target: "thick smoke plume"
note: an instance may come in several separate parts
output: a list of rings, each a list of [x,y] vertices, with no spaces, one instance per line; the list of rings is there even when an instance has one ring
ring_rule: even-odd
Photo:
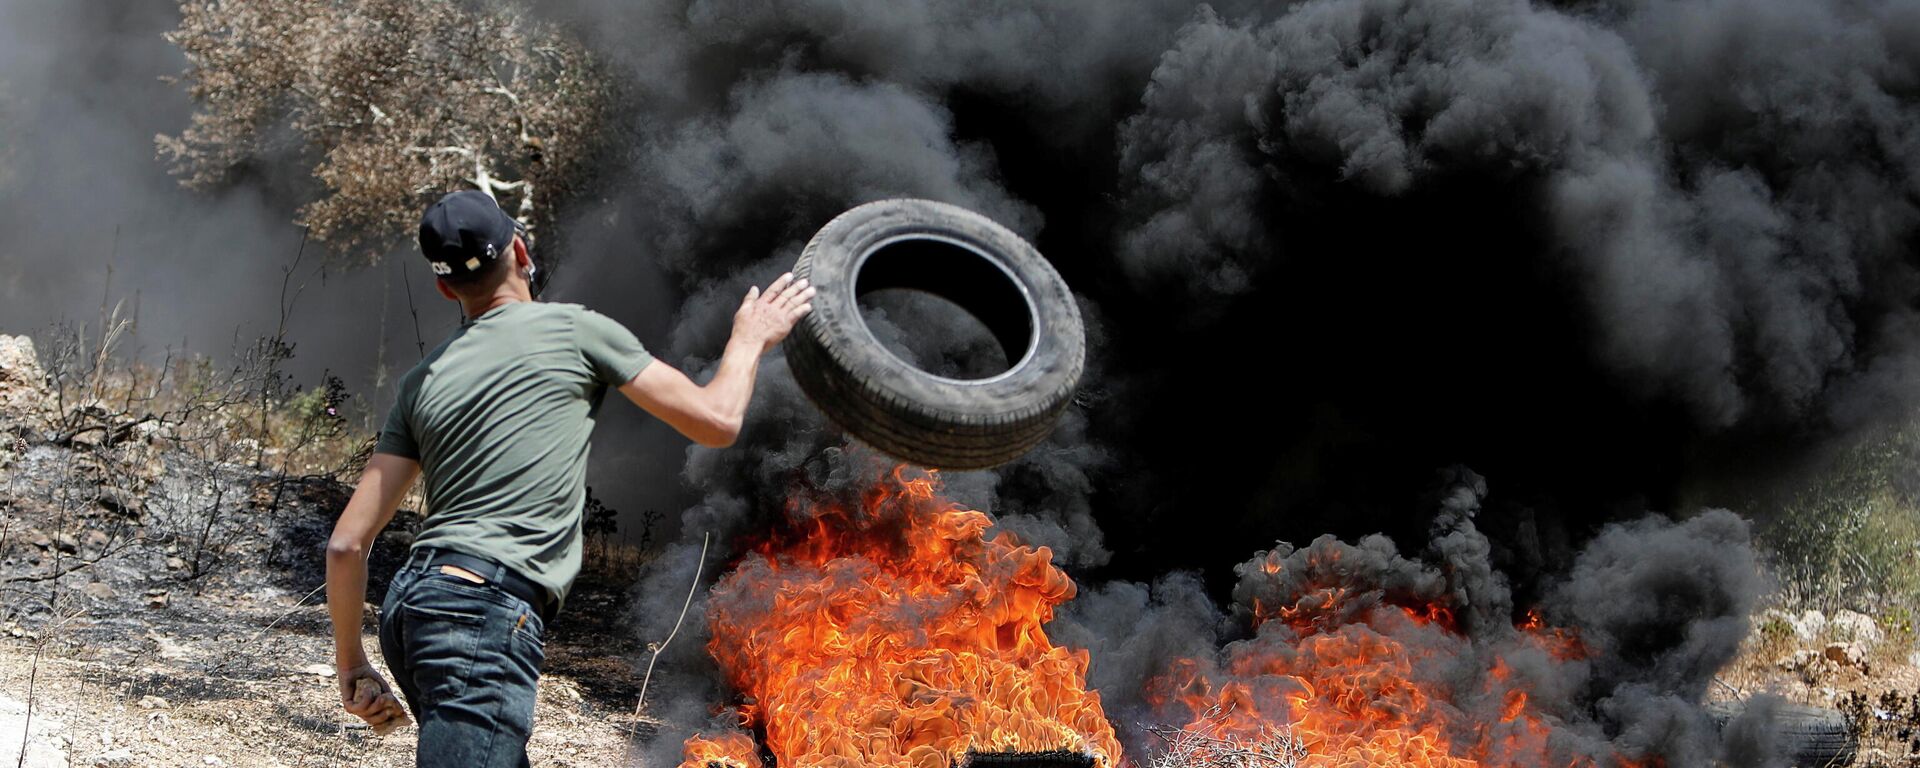
[[[1189,580],[1173,577],[1151,587],[1113,586],[1076,600],[1055,626],[1056,636],[1093,650],[1095,685],[1106,694],[1110,715],[1127,723],[1186,722],[1183,696],[1269,713],[1301,711],[1296,698],[1377,712],[1381,722],[1438,723],[1452,744],[1481,745],[1480,759],[1496,764],[1588,764],[1660,756],[1670,765],[1703,765],[1772,748],[1763,735],[1716,727],[1699,704],[1715,672],[1736,653],[1761,587],[1745,521],[1718,509],[1677,522],[1656,516],[1607,527],[1557,576],[1545,605],[1518,612],[1505,578],[1489,566],[1489,542],[1472,522],[1488,487],[1476,474],[1456,471],[1434,517],[1434,535],[1421,553],[1406,554],[1388,537],[1373,535],[1349,543],[1325,535],[1300,548],[1284,542],[1237,566],[1231,622],[1207,611]],[[1336,671],[1356,657],[1389,668],[1398,663],[1417,691],[1367,667],[1351,678]],[[1516,700],[1537,706],[1537,723],[1516,719]],[[1404,697],[1438,694],[1414,707]]]
[[[1590,661],[1541,670],[1528,684],[1565,695],[1569,754],[1670,751],[1680,763],[1719,750],[1697,706],[1705,673],[1729,654],[1755,590],[1744,525],[1728,513],[1600,527],[1672,505],[1693,473],[1725,471],[1715,458],[1877,418],[1911,380],[1916,186],[1916,15],[1898,4],[1753,0],[1542,4],[1511,0],[1322,0],[1300,3],[618,3],[578,0],[553,7],[629,78],[629,181],[604,206],[578,213],[575,237],[630,245],[601,257],[585,246],[572,275],[634,257],[661,265],[685,293],[668,353],[693,365],[717,347],[739,292],[784,270],[814,228],[848,205],[903,194],[976,207],[1034,240],[1081,294],[1094,328],[1088,386],[1063,429],[1033,455],[997,472],[947,477],[951,492],[1089,573],[1157,581],[1089,586],[1076,604],[1102,616],[1132,616],[1128,631],[1060,630],[1097,651],[1093,673],[1102,691],[1136,691],[1166,655],[1199,655],[1238,626],[1198,598],[1232,587],[1243,622],[1251,583],[1223,581],[1221,538],[1338,536],[1300,551],[1350,546],[1383,559],[1377,588],[1448,602],[1473,642],[1514,633],[1516,604],[1583,632],[1598,649]],[[742,449],[690,452],[682,479],[702,497],[682,516],[683,542],[709,531],[729,542],[779,521],[793,488],[858,487],[885,469],[818,416],[774,360]],[[1405,512],[1438,467],[1466,462],[1509,488],[1471,523],[1428,525]],[[915,305],[875,314],[877,332],[935,370],[979,352],[979,338],[928,334]],[[651,637],[691,569],[693,545],[679,544],[648,581],[638,616]],[[1642,571],[1608,558],[1620,545],[1728,552],[1721,569]],[[1646,616],[1606,602],[1672,594],[1682,610]],[[1441,519],[1465,521],[1481,494],[1454,489]],[[1485,674],[1486,650],[1463,659],[1451,675]],[[690,681],[706,679],[698,652],[678,657]],[[1428,541],[1413,560],[1390,542]],[[591,305],[617,296],[579,284]]]
[[[311,384],[328,368],[384,407],[383,368],[403,369],[418,358],[409,298],[420,312],[419,334],[431,343],[458,322],[425,279],[405,280],[392,265],[354,272],[329,271],[319,247],[308,247],[282,301],[282,282],[301,250],[302,234],[289,215],[310,182],[303,175],[312,166],[295,152],[250,168],[247,180],[217,194],[201,195],[181,188],[154,154],[154,134],[179,131],[194,106],[186,92],[161,81],[184,70],[186,58],[160,35],[178,23],[178,12],[164,3],[54,3],[6,0],[0,6],[0,224],[8,236],[0,252],[0,327],[9,333],[40,333],[57,323],[88,324],[88,338],[98,340],[102,319],[117,304],[130,327],[122,350],[156,362],[168,348],[220,359],[281,327],[284,307],[287,334],[298,350],[290,366],[297,381]]]
[[[741,293],[787,269],[812,231],[849,205],[906,194],[972,206],[1031,238],[1081,296],[1092,356],[1078,403],[1046,445],[1004,469],[945,476],[949,492],[1067,563],[1084,587],[1057,632],[1096,653],[1091,673],[1123,722],[1156,715],[1141,693],[1170,657],[1213,660],[1288,642],[1251,602],[1296,597],[1301,585],[1226,567],[1266,541],[1312,541],[1265,552],[1288,577],[1352,579],[1377,595],[1325,620],[1334,628],[1366,626],[1369,607],[1422,598],[1448,604],[1468,645],[1424,674],[1464,685],[1487,675],[1486,649],[1508,649],[1527,608],[1578,632],[1594,653],[1582,663],[1513,664],[1521,685],[1564,708],[1554,732],[1566,755],[1666,752],[1676,766],[1723,755],[1694,706],[1754,599],[1745,526],[1728,513],[1676,510],[1684,485],[1751,471],[1744,457],[1783,452],[1907,407],[1920,369],[1920,264],[1920,9],[1900,0],[1326,0],[1198,4],[1173,0],[746,2],[738,0],[562,0],[537,7],[581,35],[622,82],[604,195],[567,212],[547,236],[565,241],[549,298],[587,303],[629,321],[663,357],[698,373],[711,364]],[[150,135],[178,129],[190,104],[152,80],[180,66],[158,38],[167,14],[118,4],[5,2],[0,11],[1,223],[0,322],[19,326],[97,302],[96,280],[40,266],[52,255],[118,253],[116,278],[142,285],[142,322],[157,340],[227,338],[243,317],[206,315],[205,295],[234,295],[238,314],[264,320],[297,232],[282,224],[302,194],[296,158],[216,199],[182,196],[151,162]],[[782,523],[789,493],[856,490],[888,468],[808,405],[777,357],[767,362],[742,444],[723,452],[689,448],[655,428],[642,446],[601,446],[595,467],[619,466],[626,492],[681,508],[679,536],[642,585],[638,632],[664,637],[707,532],[720,542],[708,579],[757,531]],[[408,298],[391,273],[361,272],[298,338],[308,361],[411,346],[411,324],[371,325]],[[931,370],[959,370],[986,348],[947,308],[903,301],[876,308],[875,332]],[[724,698],[695,636],[670,650],[658,748],[668,752]],[[1459,474],[1423,516],[1435,469],[1459,464],[1487,474],[1498,494]],[[1364,572],[1317,574],[1312,558],[1336,550],[1370,564]],[[1642,518],[1648,508],[1683,513],[1678,522]]]

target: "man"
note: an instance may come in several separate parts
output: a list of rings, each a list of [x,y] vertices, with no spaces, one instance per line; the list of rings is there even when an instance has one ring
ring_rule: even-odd
[[[535,302],[529,289],[535,268],[516,223],[485,194],[464,190],[447,195],[427,209],[418,234],[442,295],[462,305],[463,324],[407,374],[374,450],[328,544],[327,585],[341,698],[346,710],[378,728],[403,715],[388,685],[369,664],[361,637],[368,549],[418,474],[425,473],[426,515],[406,565],[395,576],[380,610],[381,653],[419,723],[418,766],[525,766],[546,624],[560,608],[581,560],[581,520],[590,434],[601,399],[609,386],[701,445],[723,447],[734,442],[750,399],[759,359],[811,308],[812,289],[790,275],[748,292],[734,318],[732,334],[713,379],[703,387],[653,356],[620,324],[576,305]]]

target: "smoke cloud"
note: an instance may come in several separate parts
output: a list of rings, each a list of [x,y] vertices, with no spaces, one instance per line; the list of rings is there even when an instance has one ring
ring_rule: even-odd
[[[40,335],[57,324],[86,325],[86,337],[94,342],[113,315],[128,323],[119,351],[155,363],[171,349],[223,360],[283,325],[296,352],[286,369],[295,382],[312,386],[325,370],[341,376],[372,408],[385,409],[394,373],[418,359],[417,337],[431,345],[458,323],[458,311],[437,296],[425,274],[402,275],[397,268],[418,266],[411,258],[357,271],[333,270],[318,244],[302,245],[302,232],[290,222],[311,165],[293,151],[253,168],[248,179],[214,195],[182,189],[154,155],[154,136],[185,124],[194,104],[183,91],[162,81],[185,68],[185,58],[160,35],[178,23],[175,9],[154,3],[53,3],[0,1],[0,128],[7,137],[0,155],[0,228],[8,232],[0,256],[0,330]]]
[[[1300,548],[1283,541],[1236,567],[1231,621],[1209,610],[1193,579],[1175,575],[1148,587],[1116,583],[1075,599],[1054,624],[1056,636],[1092,650],[1092,677],[1116,721],[1185,723],[1191,716],[1168,691],[1196,688],[1176,681],[1189,669],[1213,692],[1240,685],[1248,695],[1238,703],[1265,713],[1295,711],[1292,699],[1353,682],[1326,671],[1373,653],[1444,699],[1399,709],[1399,689],[1382,688],[1366,703],[1402,720],[1444,722],[1457,744],[1486,744],[1486,728],[1515,720],[1509,708],[1517,691],[1539,706],[1547,746],[1494,742],[1488,754],[1495,764],[1524,763],[1543,754],[1556,764],[1660,754],[1672,765],[1766,765],[1779,758],[1764,727],[1764,702],[1724,733],[1700,706],[1705,688],[1747,635],[1747,616],[1762,589],[1746,522],[1725,510],[1711,510],[1678,522],[1656,515],[1607,527],[1581,551],[1544,604],[1547,631],[1521,627],[1506,580],[1490,566],[1488,541],[1472,522],[1488,492],[1486,481],[1468,470],[1448,470],[1433,521],[1437,532],[1421,554],[1404,554],[1390,538],[1373,534],[1350,543],[1325,535]],[[1130,748],[1143,752],[1152,741],[1137,730]],[[1424,621],[1435,605],[1446,612]]]
[[[1749,472],[1735,456],[1786,451],[1907,407],[1920,366],[1914,251],[1920,224],[1920,9],[1896,0],[1309,0],[1305,2],[792,2],[563,0],[537,7],[586,40],[622,82],[602,185],[543,235],[566,255],[547,298],[582,302],[625,320],[666,360],[704,376],[745,288],[784,272],[812,232],[847,206],[890,196],[924,196],[975,208],[1031,239],[1076,289],[1091,327],[1086,387],[1049,442],[1007,468],[944,476],[949,493],[1072,567],[1085,588],[1054,626],[1062,641],[1094,649],[1093,676],[1120,721],[1156,714],[1138,691],[1174,657],[1214,659],[1291,648],[1279,622],[1251,626],[1258,604],[1297,603],[1328,582],[1365,593],[1322,619],[1330,630],[1387,632],[1408,642],[1457,642],[1369,617],[1414,600],[1448,605],[1465,637],[1422,675],[1460,687],[1484,681],[1491,647],[1539,699],[1565,702],[1555,736],[1566,755],[1662,751],[1677,765],[1737,756],[1696,707],[1710,671],[1732,651],[1757,589],[1745,524],[1731,513],[1677,510],[1681,488],[1704,475]],[[154,79],[183,65],[158,35],[173,19],[146,5],[0,3],[0,118],[12,138],[0,153],[0,324],[17,329],[96,307],[110,253],[117,297],[138,285],[143,343],[209,346],[276,321],[280,273],[300,239],[288,221],[311,165],[292,155],[219,196],[186,194],[152,162],[151,136],[182,125],[192,104]],[[636,417],[610,417],[594,469],[598,494],[680,512],[678,533],[640,589],[636,631],[663,638],[689,585],[703,533],[718,542],[703,571],[709,582],[757,531],[794,522],[791,494],[856,489],[890,468],[812,409],[776,354],[765,363],[746,433],[727,451],[694,448]],[[411,364],[413,298],[429,343],[454,322],[427,285],[384,268],[329,277],[303,299],[294,337],[307,364],[370,372]],[[951,371],[990,350],[943,306],[896,301],[872,312],[874,332],[925,368]],[[700,649],[705,628],[666,654],[667,752],[723,698]],[[1534,607],[1589,639],[1596,653],[1577,664],[1516,651],[1515,613]],[[1247,542],[1287,541],[1240,565]]]
[[[1583,664],[1540,663],[1525,684],[1566,706],[1566,754],[1669,752],[1678,763],[1721,755],[1720,736],[1697,708],[1706,671],[1725,659],[1757,589],[1744,524],[1727,512],[1642,520],[1647,509],[1672,509],[1693,472],[1726,471],[1715,458],[1852,426],[1898,406],[1920,363],[1909,329],[1915,233],[1915,14],[1892,3],[1695,0],[1547,4],[1510,0],[1319,0],[1297,3],[749,3],[571,1],[544,10],[577,27],[629,80],[627,181],[563,230],[588,240],[614,220],[633,245],[603,257],[576,246],[577,264],[636,259],[660,266],[683,290],[668,350],[693,370],[710,363],[740,292],[785,270],[813,230],[847,206],[895,195],[930,197],[979,209],[1033,240],[1078,290],[1095,328],[1086,391],[1042,449],[1005,469],[946,476],[949,492],[1074,566],[1089,585],[1055,625],[1061,639],[1095,649],[1094,675],[1119,721],[1151,714],[1132,694],[1168,659],[1243,642],[1253,604],[1296,588],[1224,570],[1221,533],[1314,543],[1268,551],[1296,578],[1341,581],[1368,595],[1326,620],[1342,627],[1384,604],[1446,603],[1471,641],[1446,679],[1481,680],[1489,648],[1512,651],[1515,611],[1534,606],[1594,639],[1599,654]],[[857,488],[886,469],[814,412],[776,358],[766,365],[749,430],[731,451],[690,449],[681,479],[700,496],[682,517],[683,542],[709,531],[728,543],[788,520],[795,488]],[[941,309],[889,306],[869,318],[879,336],[934,371],[982,353],[978,337],[930,332]],[[1690,572],[1639,571],[1608,560],[1623,545],[1727,554]],[[650,632],[692,561],[681,543],[635,611]],[[1604,597],[1663,595],[1684,582],[1685,610],[1638,616]],[[1489,501],[1479,476],[1453,471],[1434,499],[1432,471],[1461,463],[1487,473],[1507,489]],[[579,284],[586,304],[618,303],[609,287]],[[1335,551],[1353,571],[1319,572],[1317,554]],[[704,660],[691,644],[678,659],[695,679]],[[1231,620],[1198,598],[1231,594]],[[1420,497],[1442,511],[1430,517],[1404,513]]]

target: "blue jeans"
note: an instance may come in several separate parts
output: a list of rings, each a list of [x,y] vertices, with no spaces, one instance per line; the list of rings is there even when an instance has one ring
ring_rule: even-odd
[[[393,578],[381,609],[379,639],[383,655],[419,726],[416,766],[420,768],[523,768],[528,765],[525,749],[531,731],[538,679],[544,659],[543,622],[538,611],[493,583],[477,584],[441,571],[416,552]]]

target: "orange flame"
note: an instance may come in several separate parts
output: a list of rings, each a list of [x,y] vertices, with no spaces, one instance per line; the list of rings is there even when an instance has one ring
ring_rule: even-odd
[[[1616,755],[1605,761],[1557,753],[1549,741],[1551,724],[1506,660],[1494,655],[1477,685],[1457,690],[1421,680],[1415,669],[1441,655],[1455,660],[1473,652],[1447,605],[1397,606],[1386,603],[1355,612],[1344,587],[1305,590],[1291,606],[1254,605],[1255,640],[1229,645],[1222,669],[1202,660],[1182,660],[1149,684],[1148,701],[1161,710],[1184,711],[1190,718],[1184,729],[1221,740],[1222,749],[1237,749],[1282,735],[1302,750],[1302,768],[1363,765],[1450,768],[1565,766],[1572,768],[1644,765]],[[1586,657],[1586,650],[1572,631],[1548,626],[1536,610],[1516,625],[1513,648],[1562,662]],[[1259,564],[1266,573],[1277,573],[1277,558]]]
[[[1096,693],[1086,689],[1087,653],[1053,646],[1041,627],[1076,590],[1072,581],[1052,563],[1049,549],[1021,546],[1005,533],[986,539],[991,520],[984,513],[959,507],[937,495],[937,474],[898,468],[853,506],[826,502],[792,510],[790,518],[810,521],[791,535],[762,544],[714,588],[710,604],[711,654],[747,703],[740,708],[748,726],[763,728],[767,746],[782,768],[877,766],[940,768],[963,763],[966,752],[1072,750],[1092,755],[1101,766],[1117,765],[1122,753]],[[696,736],[685,744],[686,768],[704,768],[707,761],[758,768],[752,740],[742,731],[715,738]]]
[[[763,764],[758,755],[751,737],[743,732],[728,732],[709,738],[697,733],[685,743],[683,766],[687,768],[763,768]]]

